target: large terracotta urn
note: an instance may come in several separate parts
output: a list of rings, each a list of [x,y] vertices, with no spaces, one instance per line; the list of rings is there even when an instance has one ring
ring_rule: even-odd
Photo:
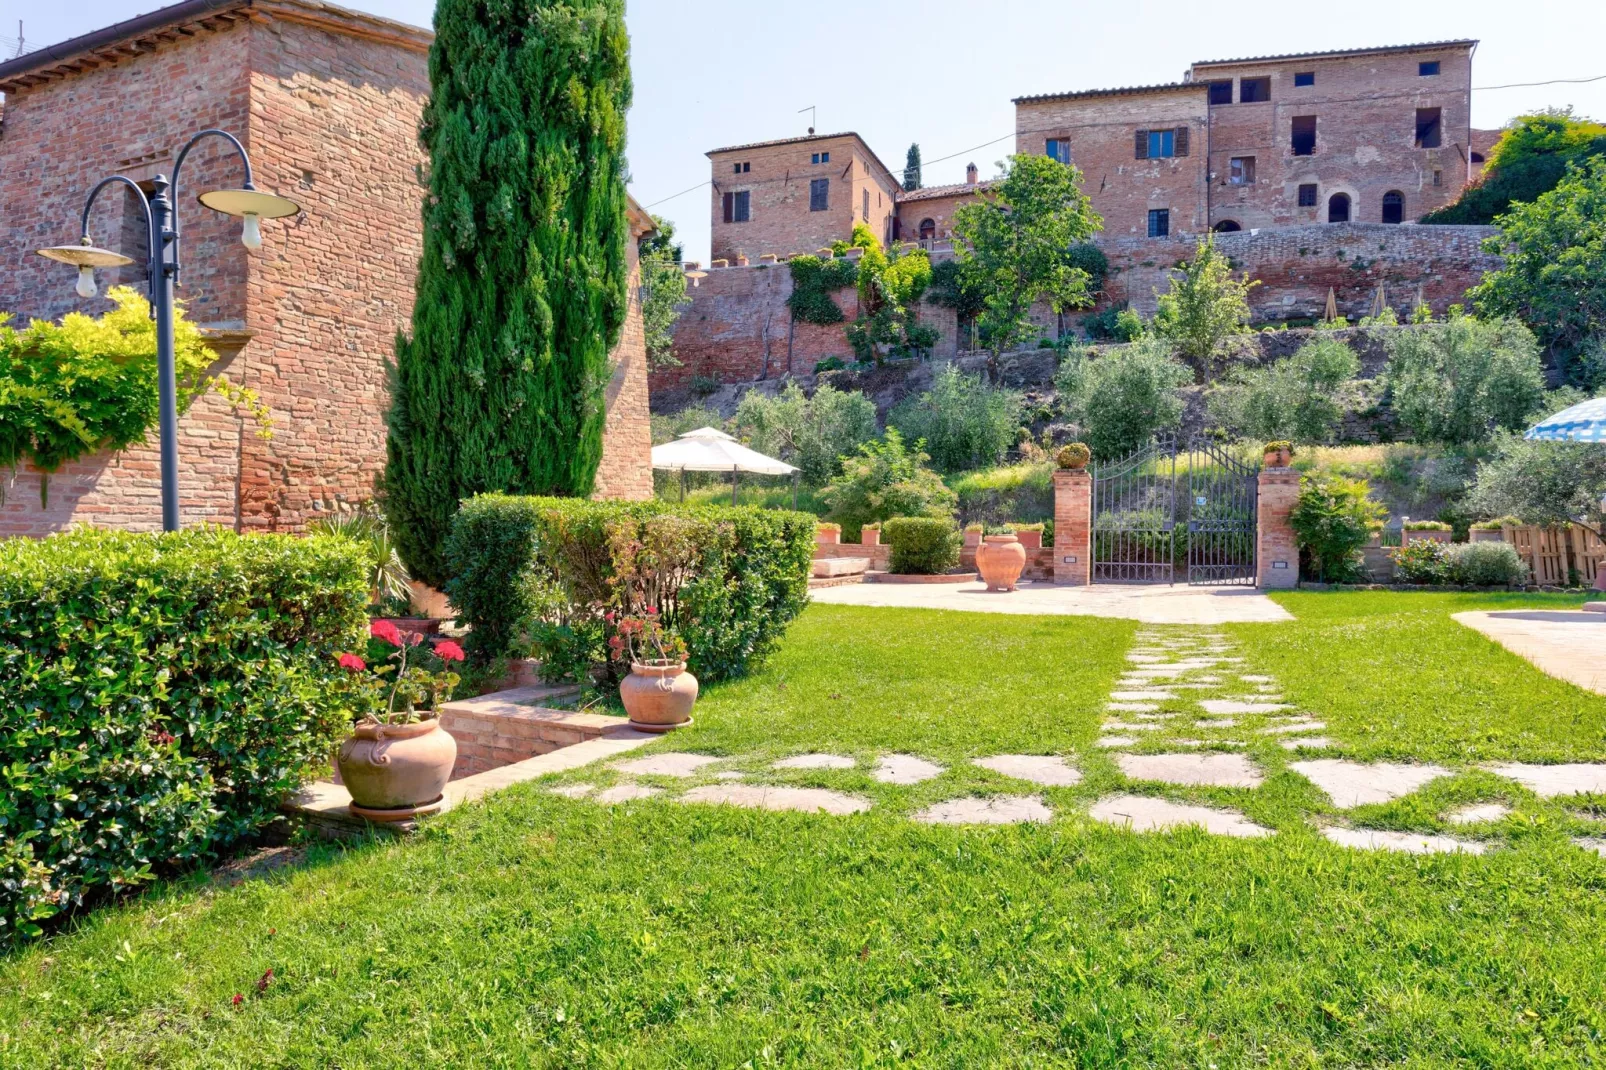
[[[663,733],[691,723],[691,711],[698,695],[699,686],[696,677],[687,671],[685,663],[669,664],[656,664],[632,662],[630,674],[621,681],[620,696],[632,726],[641,731]]]
[[[976,553],[976,563],[983,581],[990,591],[1011,591],[1015,589],[1026,562],[1026,551],[1015,535],[986,535]]]
[[[352,797],[351,811],[372,821],[400,821],[431,810],[439,803],[456,761],[457,744],[434,717],[409,724],[359,724],[338,751],[337,764],[342,781]]]

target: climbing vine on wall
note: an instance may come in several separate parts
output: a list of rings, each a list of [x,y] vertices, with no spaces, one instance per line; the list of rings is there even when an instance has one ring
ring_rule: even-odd
[[[125,448],[142,441],[159,419],[155,327],[147,300],[131,287],[117,286],[106,294],[117,306],[98,318],[71,312],[58,323],[37,319],[21,330],[11,325],[9,313],[0,313],[0,465],[14,468],[25,460],[47,473],[88,453]],[[180,306],[174,311],[175,361],[180,411],[199,395],[213,389],[256,420],[260,437],[271,437],[271,419],[254,392],[204,372],[217,358]]]
[[[824,258],[812,255],[796,256],[788,262],[793,288],[787,302],[793,318],[798,321],[821,325],[830,325],[843,322],[846,318],[832,298],[831,293],[856,285],[858,270],[854,262],[842,257]]]

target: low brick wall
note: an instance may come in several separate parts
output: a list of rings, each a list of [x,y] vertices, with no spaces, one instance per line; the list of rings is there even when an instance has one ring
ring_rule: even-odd
[[[536,687],[516,688],[476,698],[449,702],[441,709],[441,726],[457,740],[458,755],[452,778],[473,775],[599,737],[627,723],[625,718],[561,709],[541,703],[559,703],[578,694],[577,687]]]
[[[815,559],[860,558],[867,558],[870,562],[870,568],[876,570],[886,570],[890,557],[890,547],[878,544],[866,545],[855,543],[826,543],[816,542],[814,555]]]

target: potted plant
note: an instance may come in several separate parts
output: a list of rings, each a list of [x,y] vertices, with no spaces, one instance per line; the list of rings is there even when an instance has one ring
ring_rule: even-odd
[[[963,530],[963,546],[967,549],[973,549],[979,547],[984,531],[984,525],[980,523],[972,523],[966,525]]]
[[[1026,551],[1015,534],[1007,532],[984,535],[976,555],[976,563],[982,579],[990,591],[1014,591],[1026,562]]]
[[[620,683],[620,697],[633,728],[647,732],[666,732],[691,723],[691,711],[698,695],[698,680],[686,668],[687,649],[684,641],[663,624],[655,607],[649,606],[640,616],[619,616],[611,612],[604,616],[616,633],[608,640],[614,659],[628,664],[631,672]]]
[[[818,522],[816,528],[816,544],[829,545],[839,544],[841,535],[841,525],[834,522]]]
[[[1285,440],[1275,440],[1266,443],[1264,449],[1264,462],[1267,467],[1285,468],[1290,465],[1294,451],[1292,442]]]
[[[1075,442],[1062,447],[1056,452],[1055,459],[1057,467],[1062,470],[1078,470],[1085,469],[1091,459],[1091,450],[1085,443]]]
[[[463,661],[462,647],[450,640],[435,645],[432,654],[442,667],[434,670],[423,667],[427,654],[420,633],[402,633],[392,621],[378,620],[369,625],[372,638],[391,651],[384,656],[387,663],[370,670],[366,661],[354,652],[340,655],[339,664],[362,680],[372,699],[383,697],[383,711],[366,713],[340,748],[335,759],[342,781],[352,797],[351,811],[372,821],[401,821],[432,809],[440,800],[456,760],[457,746],[453,736],[441,729],[436,713],[460,681],[450,664]]]
[[[1043,535],[1045,528],[1044,523],[1017,523],[1009,525],[1010,531],[1014,534],[1021,545],[1029,551],[1042,548],[1043,542]]]
[[[1402,543],[1424,540],[1447,543],[1452,541],[1452,525],[1443,522],[1427,520],[1406,520],[1402,525]]]
[[[864,525],[861,529],[860,544],[864,546],[876,546],[880,545],[881,528],[879,523]]]

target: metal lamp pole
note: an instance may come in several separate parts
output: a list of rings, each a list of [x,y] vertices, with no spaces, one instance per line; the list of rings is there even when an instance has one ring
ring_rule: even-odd
[[[90,192],[81,215],[80,243],[37,250],[41,256],[79,268],[78,295],[89,299],[97,293],[93,270],[98,267],[117,267],[133,263],[133,259],[115,251],[94,246],[89,236],[89,216],[97,195],[108,186],[121,183],[136,194],[146,216],[149,254],[147,260],[148,290],[156,331],[159,401],[160,460],[163,531],[179,530],[176,378],[174,324],[174,288],[180,284],[179,227],[171,191],[176,191],[178,176],[187,155],[203,138],[222,137],[234,148],[244,166],[245,178],[242,188],[206,191],[197,197],[204,206],[243,219],[242,244],[253,250],[261,247],[260,220],[286,217],[300,212],[300,206],[285,198],[255,190],[249,156],[237,138],[223,130],[207,129],[193,136],[176,157],[171,181],[166,175],[156,175],[151,196],[127,176],[115,175],[102,180]]]

